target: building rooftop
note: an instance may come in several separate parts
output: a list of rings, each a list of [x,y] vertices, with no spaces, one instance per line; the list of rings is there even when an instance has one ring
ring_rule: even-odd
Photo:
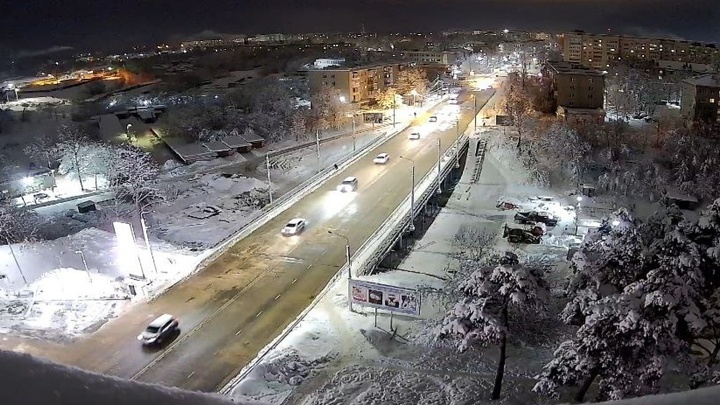
[[[548,61],[546,64],[548,67],[558,73],[567,74],[592,75],[599,76],[603,76],[603,72],[595,69],[589,68],[579,63],[564,61]]]
[[[711,87],[715,87],[720,88],[720,74],[713,73],[711,74],[707,74],[690,78],[684,80],[684,82],[691,84],[695,86]]]
[[[400,64],[396,62],[394,63],[377,63],[361,65],[351,66],[345,66],[341,67],[335,66],[330,66],[326,68],[318,69],[309,69],[309,71],[347,71],[367,69],[377,68],[395,65]]]

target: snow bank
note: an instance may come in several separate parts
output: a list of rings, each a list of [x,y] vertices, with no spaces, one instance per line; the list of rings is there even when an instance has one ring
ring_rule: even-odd
[[[267,181],[236,175],[228,177],[218,174],[203,174],[187,180],[173,182],[172,185],[175,196],[170,203],[155,207],[153,217],[159,225],[158,233],[162,239],[175,244],[199,248],[206,248],[214,246],[222,240],[236,232],[255,217],[261,208],[269,202],[267,191]],[[209,206],[218,213],[203,219],[198,219],[198,214]]]
[[[21,354],[0,350],[0,404],[18,404],[91,405],[102,404],[125,405],[157,405],[162,404],[185,405],[232,405],[232,402],[214,395],[194,392],[173,388],[136,382],[115,377],[92,373],[78,369],[38,359],[26,354]]]

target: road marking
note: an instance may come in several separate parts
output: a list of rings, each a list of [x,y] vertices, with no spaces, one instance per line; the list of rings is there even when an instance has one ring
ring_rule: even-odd
[[[272,268],[268,268],[268,270],[259,275],[246,286],[226,302],[219,308],[179,339],[175,341],[143,368],[130,378],[132,380],[136,380],[167,356],[173,350],[198,331],[207,323],[223,311],[234,302],[246,291],[251,288],[263,278],[272,272]]]
[[[217,356],[217,355],[220,351],[221,350],[216,350],[213,354],[213,356]]]
[[[190,373],[186,378],[188,379],[192,377],[195,373],[194,371]]]
[[[242,331],[242,329],[238,330],[235,334],[235,336],[238,336]]]
[[[273,299],[276,300],[282,295],[279,294]]]
[[[291,284],[295,284],[297,280],[298,279],[293,279],[293,280]]]
[[[256,318],[260,316],[263,312],[264,311],[261,311],[257,313],[255,317]]]

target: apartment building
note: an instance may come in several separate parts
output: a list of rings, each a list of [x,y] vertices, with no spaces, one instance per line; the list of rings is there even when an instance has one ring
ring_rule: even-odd
[[[601,71],[589,68],[577,63],[561,61],[549,61],[544,66],[541,73],[544,87],[547,92],[547,97],[553,102],[556,114],[559,118],[569,121],[586,121],[590,120],[599,122],[603,120],[605,113],[603,109],[604,103],[604,75]]]
[[[558,44],[563,54],[564,61],[578,63],[597,69],[605,70],[618,61],[626,59],[631,60],[653,62],[664,60],[690,63],[709,64],[713,58],[719,51],[714,44],[708,44],[679,40],[634,37],[619,35],[595,34],[580,32],[558,34]]]
[[[411,51],[403,51],[402,56],[403,60],[411,63],[422,64],[430,64],[449,65],[454,64],[463,60],[465,56],[465,54],[461,52],[447,51],[421,50],[413,50]]]
[[[696,122],[714,125],[720,125],[720,74],[713,73],[686,79],[681,82],[682,99],[681,100],[681,114],[688,122]]]
[[[339,68],[335,67],[319,70],[312,70],[308,71],[308,80],[311,91],[316,91],[324,86],[328,86],[338,90],[349,101],[355,103],[364,103],[374,99],[386,88],[395,82],[399,68],[399,64],[380,64],[348,68]]]

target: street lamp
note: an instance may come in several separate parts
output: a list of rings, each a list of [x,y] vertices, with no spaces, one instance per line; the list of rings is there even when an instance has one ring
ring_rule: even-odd
[[[348,279],[352,279],[351,268],[350,244],[349,238],[344,235],[332,230],[328,229],[327,232],[332,235],[340,237],[344,239],[346,243],[345,248],[346,260],[346,264],[348,268]]]
[[[475,94],[472,94],[472,95],[474,102],[474,131],[477,132],[477,117],[478,113],[477,104],[477,98]]]
[[[140,220],[144,238],[153,266],[156,277],[158,274],[158,270],[156,262],[154,255],[149,239],[147,231],[147,227],[144,218],[144,212],[140,211]]]
[[[322,169],[321,167],[321,163],[320,144],[319,129],[316,129],[316,145],[317,157],[318,173],[320,173]]]
[[[132,126],[131,122],[130,124],[129,122],[126,127],[126,136],[131,143],[130,133],[130,130]]]
[[[441,184],[441,157],[442,153],[441,148],[441,139],[437,139],[437,147],[438,145],[437,151],[438,155],[437,156],[437,172],[438,186],[437,193],[440,194],[442,193]]]
[[[460,118],[457,118],[456,123],[456,132],[455,153],[455,168],[457,169],[460,167],[459,162],[459,152],[460,130]]]
[[[91,276],[90,271],[85,258],[84,253],[82,250],[78,250],[73,253],[80,255],[81,258],[84,266],[84,268],[88,276],[90,283],[92,283],[92,279]]]
[[[271,205],[273,201],[272,191],[272,187],[271,176],[270,169],[271,171],[269,153],[266,153],[266,163],[267,175],[268,187],[269,201]]]
[[[411,233],[415,230],[414,225],[415,198],[415,164],[414,160],[403,156],[398,156],[402,159],[410,161],[412,165],[411,168],[411,208],[409,217],[410,221],[408,229]]]

